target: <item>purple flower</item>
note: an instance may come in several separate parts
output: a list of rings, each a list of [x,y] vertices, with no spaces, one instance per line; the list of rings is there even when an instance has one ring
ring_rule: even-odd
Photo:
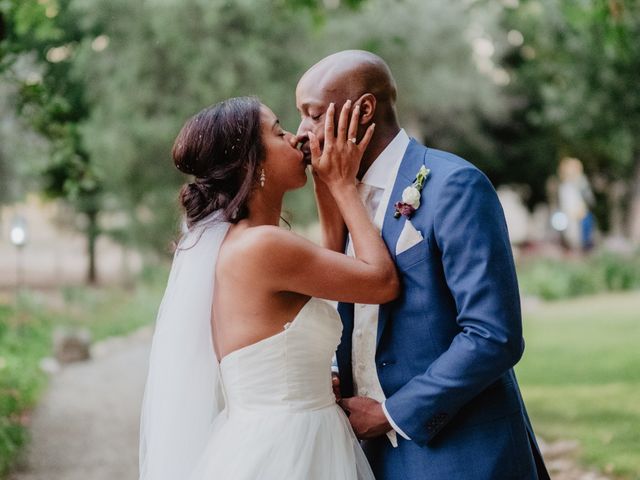
[[[401,202],[394,203],[395,211],[394,217],[398,218],[402,215],[408,218],[412,217],[410,216],[417,210],[413,206],[407,203]]]
[[[415,181],[409,186],[404,189],[402,195],[402,201],[394,203],[395,210],[394,217],[397,219],[403,216],[410,218],[420,206],[421,192],[423,188],[430,171],[429,169],[422,165],[416,176]]]

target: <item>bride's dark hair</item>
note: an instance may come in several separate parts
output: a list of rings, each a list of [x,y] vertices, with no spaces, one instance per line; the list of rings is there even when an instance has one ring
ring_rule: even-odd
[[[194,182],[183,185],[179,197],[186,214],[187,225],[190,226],[217,210],[222,210],[225,220],[235,223],[248,216],[248,200],[258,178],[258,168],[264,159],[265,152],[261,136],[261,124],[260,120],[261,104],[256,97],[239,97],[226,100],[202,110],[187,121],[178,135],[173,145],[172,154],[175,165],[181,172],[195,176]]]

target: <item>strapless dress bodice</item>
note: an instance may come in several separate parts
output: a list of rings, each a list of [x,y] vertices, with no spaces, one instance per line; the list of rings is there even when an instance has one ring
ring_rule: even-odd
[[[227,413],[231,415],[239,411],[297,411],[314,410],[336,405],[331,383],[331,370],[332,358],[340,339],[342,328],[340,318],[333,306],[323,300],[312,298],[303,307],[292,321],[279,333],[226,355],[220,363],[222,387],[225,394]]]

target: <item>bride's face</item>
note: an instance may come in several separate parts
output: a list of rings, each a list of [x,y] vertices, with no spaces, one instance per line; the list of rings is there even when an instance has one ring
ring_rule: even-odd
[[[282,128],[275,114],[268,107],[261,105],[261,129],[262,139],[265,150],[265,159],[262,166],[265,172],[265,188],[277,188],[283,191],[299,188],[305,185],[307,178],[305,170],[306,165],[301,151],[296,148],[296,136]]]

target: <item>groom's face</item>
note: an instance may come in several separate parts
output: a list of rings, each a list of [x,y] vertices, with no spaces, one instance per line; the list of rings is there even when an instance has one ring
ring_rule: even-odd
[[[345,90],[338,88],[330,88],[319,86],[313,80],[313,78],[303,78],[299,83],[296,89],[296,105],[301,117],[301,121],[297,130],[298,140],[302,145],[301,149],[304,155],[305,160],[308,164],[311,160],[308,133],[310,130],[317,137],[321,148],[323,148],[324,142],[325,113],[331,102],[335,103],[335,111],[340,112],[344,103],[345,103],[349,96]]]

